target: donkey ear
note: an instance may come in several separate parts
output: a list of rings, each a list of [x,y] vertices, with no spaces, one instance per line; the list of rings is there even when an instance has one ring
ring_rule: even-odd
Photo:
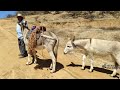
[[[70,36],[68,39],[69,40],[71,40]]]
[[[73,42],[75,40],[75,36],[73,36],[71,40]]]

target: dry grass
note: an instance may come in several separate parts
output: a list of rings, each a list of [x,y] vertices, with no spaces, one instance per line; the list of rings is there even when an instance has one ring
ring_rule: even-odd
[[[75,39],[84,38],[94,38],[108,40],[113,40],[120,41],[120,25],[119,27],[120,23],[120,19],[111,18],[105,19],[96,19],[92,21],[88,20],[90,19],[85,19],[80,17],[76,18],[71,18],[66,14],[62,13],[64,14],[58,14],[54,15],[50,14],[40,15],[41,16],[37,15],[33,15],[26,18],[27,19],[30,26],[34,25],[32,24],[41,25],[45,25],[46,29],[49,31],[51,31],[55,33],[58,37],[60,41],[60,47],[64,48],[66,43],[67,42],[69,37],[74,36],[77,38]],[[111,59],[109,58],[104,58],[100,60],[107,59]],[[36,16],[38,21],[36,23]]]

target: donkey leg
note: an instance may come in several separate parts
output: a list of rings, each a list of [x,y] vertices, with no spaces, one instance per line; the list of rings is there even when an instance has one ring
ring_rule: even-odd
[[[113,73],[109,76],[113,77],[117,74],[117,70],[118,66],[117,62],[115,62],[115,66],[113,70]]]
[[[35,52],[34,57],[34,64],[37,64],[37,57]]]
[[[53,67],[53,64],[51,62],[50,69],[51,71]]]
[[[50,70],[51,73],[55,72],[56,68],[56,59],[54,54],[53,51],[50,51],[49,53],[52,59],[52,67],[53,65],[51,72]]]
[[[114,77],[116,75],[117,71],[118,70],[114,69],[112,74],[109,76]]]
[[[113,70],[113,72],[110,76],[112,77],[116,75],[117,73],[118,65],[120,65],[120,58],[119,60],[120,56],[119,54],[116,56],[112,54],[111,55],[112,59],[114,60],[114,64],[115,66]]]
[[[86,56],[87,55],[83,54],[82,61],[82,66],[81,70],[84,70],[85,68],[85,62]]]
[[[31,56],[32,55],[28,54],[28,60],[26,64],[27,65],[29,65],[31,61]]]
[[[93,70],[93,62],[94,58],[93,57],[93,53],[90,53],[90,64],[91,64],[89,72],[92,72]]]
[[[51,63],[50,68],[51,71],[53,67],[53,63]],[[57,57],[55,56],[55,52],[54,55],[57,62]]]

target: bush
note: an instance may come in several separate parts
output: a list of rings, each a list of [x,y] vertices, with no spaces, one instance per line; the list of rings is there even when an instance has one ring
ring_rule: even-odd
[[[16,15],[8,14],[7,17],[8,18],[14,17]]]
[[[17,11],[17,14],[20,13],[23,15],[30,15],[43,14],[47,14],[51,12],[48,11]]]

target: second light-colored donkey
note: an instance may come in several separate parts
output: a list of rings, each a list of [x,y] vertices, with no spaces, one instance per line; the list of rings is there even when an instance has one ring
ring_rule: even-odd
[[[112,74],[111,75],[111,76],[115,76],[117,72],[118,67],[120,64],[120,42],[116,41],[112,41],[97,39],[83,39],[75,40],[75,37],[73,38],[69,41],[68,41],[64,50],[64,54],[66,54],[71,51],[75,48],[81,49],[84,50],[83,56],[82,61],[83,59],[82,65],[82,69],[86,68],[85,67],[85,60],[88,55],[90,56],[91,63],[90,70],[88,71],[92,72],[93,70],[93,54],[104,55],[111,55],[115,65],[115,67]]]

